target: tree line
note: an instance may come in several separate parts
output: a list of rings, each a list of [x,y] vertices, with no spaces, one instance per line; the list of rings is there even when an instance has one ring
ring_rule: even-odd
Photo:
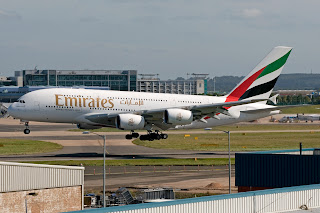
[[[310,97],[305,95],[301,95],[302,94],[298,95],[286,95],[278,96],[277,99],[277,105],[288,105],[305,104],[320,104],[320,96],[318,95],[314,95]]]

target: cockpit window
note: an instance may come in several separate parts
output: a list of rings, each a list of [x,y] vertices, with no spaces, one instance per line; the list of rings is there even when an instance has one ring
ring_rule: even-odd
[[[23,100],[19,100],[20,103],[25,103],[25,101]]]

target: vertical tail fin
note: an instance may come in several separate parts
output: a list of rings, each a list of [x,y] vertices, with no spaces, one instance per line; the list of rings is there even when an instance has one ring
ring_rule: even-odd
[[[238,85],[227,95],[226,102],[236,101],[246,99],[265,99],[269,98],[269,97],[289,55],[291,53],[292,47],[279,46],[274,48]]]

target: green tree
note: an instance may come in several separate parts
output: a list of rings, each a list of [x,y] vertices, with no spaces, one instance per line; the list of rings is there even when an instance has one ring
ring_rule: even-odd
[[[293,96],[289,95],[286,97],[286,101],[288,105],[292,104],[292,97]]]

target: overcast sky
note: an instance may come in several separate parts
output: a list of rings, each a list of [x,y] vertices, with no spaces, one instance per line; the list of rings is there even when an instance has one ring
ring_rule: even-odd
[[[282,45],[294,47],[283,73],[311,73],[320,73],[319,47],[320,43],[320,17],[319,12],[320,0],[272,0],[264,1],[244,0],[225,1],[203,0],[96,0],[0,0],[0,75],[13,76],[15,70],[32,69],[36,66],[40,69],[136,69],[140,73],[159,73],[161,79],[174,79],[179,76],[187,78],[187,73],[209,73],[210,77],[226,75],[244,76],[275,46]]]

